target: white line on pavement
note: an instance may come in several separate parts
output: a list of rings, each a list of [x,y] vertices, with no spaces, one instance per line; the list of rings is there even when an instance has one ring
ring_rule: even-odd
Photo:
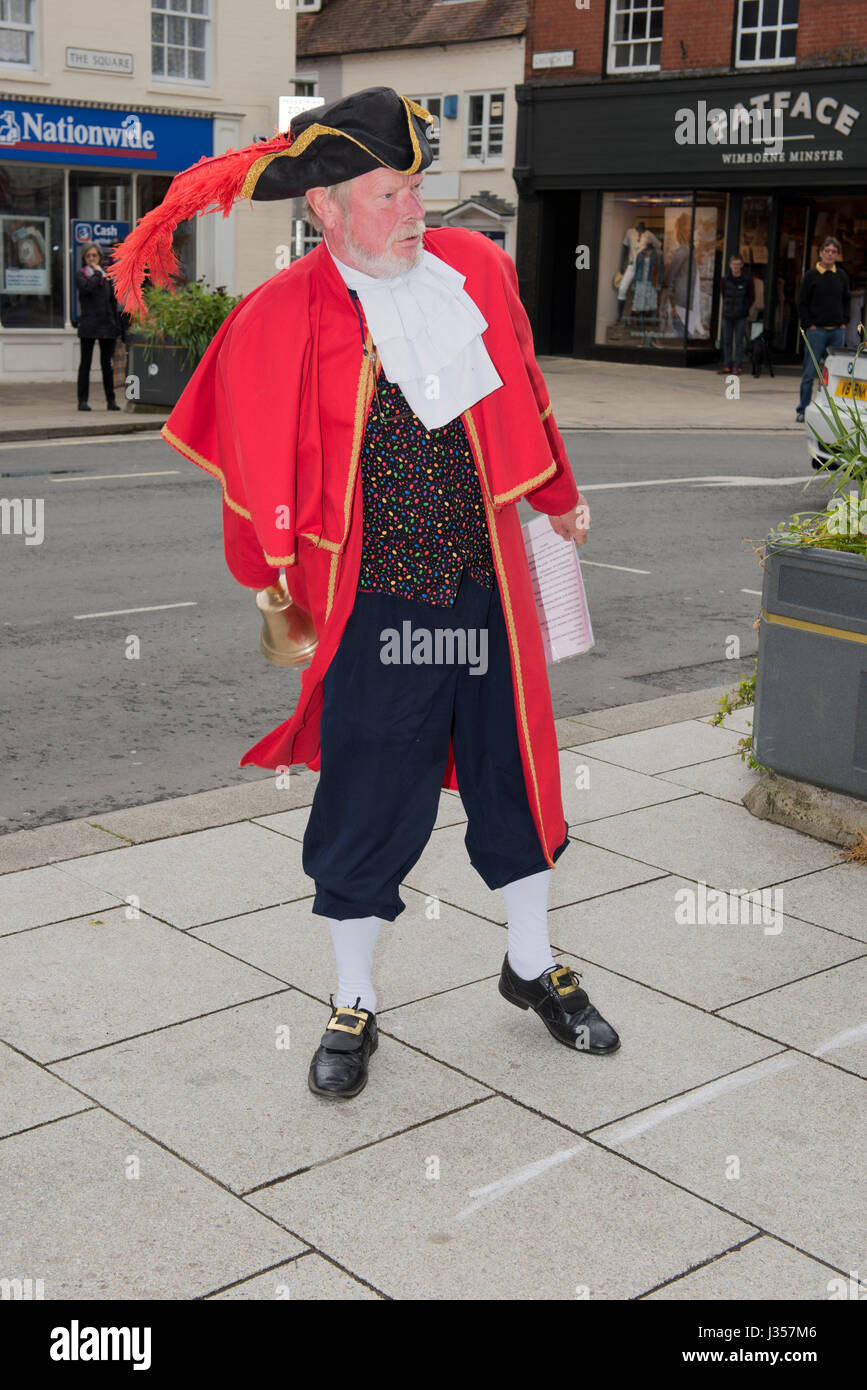
[[[164,442],[158,429],[125,433],[46,438],[35,440],[3,441],[0,445],[0,450],[10,450],[64,446],[78,446],[107,443],[146,441]]]
[[[520,1186],[540,1176],[552,1168],[566,1162],[589,1147],[586,1140],[572,1148],[558,1151],[551,1155],[518,1169],[486,1186],[470,1190],[467,1196],[477,1199],[459,1212],[455,1219],[460,1221]]]
[[[649,575],[651,572],[641,569],[586,560],[580,557],[580,561],[581,565],[589,565],[597,567],[602,567],[642,575]]]
[[[51,477],[51,482],[72,482],[142,477],[174,475],[180,473],[178,469],[165,470],[141,472],[121,473],[109,475],[90,475],[60,476]]]
[[[746,594],[760,596],[762,595],[762,591],[755,590],[744,588],[740,591]]]
[[[805,475],[781,478],[772,478],[732,475],[705,475],[693,477],[669,478],[589,484],[581,484],[580,491],[610,490],[654,486],[686,484],[711,487],[718,486],[780,486],[806,482]]]
[[[178,603],[139,607],[80,615],[73,615],[74,620],[90,619],[152,611],[158,611],[186,606],[197,606],[197,601],[186,601]]]

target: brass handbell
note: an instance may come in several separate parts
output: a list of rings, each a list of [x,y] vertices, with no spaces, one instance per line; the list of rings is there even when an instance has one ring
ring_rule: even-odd
[[[266,658],[277,666],[299,666],[308,664],[313,658],[318,640],[311,615],[294,602],[286,586],[285,577],[281,575],[280,581],[256,593],[256,603],[263,616],[263,625],[260,635],[260,648]]]

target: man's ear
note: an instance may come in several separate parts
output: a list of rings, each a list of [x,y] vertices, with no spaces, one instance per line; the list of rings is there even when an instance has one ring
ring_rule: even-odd
[[[307,201],[327,231],[339,220],[339,211],[334,205],[326,186],[314,186],[306,191]]]

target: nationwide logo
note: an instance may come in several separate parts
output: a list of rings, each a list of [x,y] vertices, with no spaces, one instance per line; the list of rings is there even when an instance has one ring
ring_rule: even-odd
[[[0,146],[55,152],[82,152],[99,153],[103,151],[146,158],[156,158],[154,131],[144,127],[137,113],[129,113],[116,125],[91,124],[68,114],[50,120],[43,112],[33,111],[16,112],[8,108],[0,112]]]

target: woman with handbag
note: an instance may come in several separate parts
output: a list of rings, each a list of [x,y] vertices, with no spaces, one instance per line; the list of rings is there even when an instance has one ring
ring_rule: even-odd
[[[100,363],[108,410],[121,410],[115,399],[112,359],[116,340],[124,335],[120,312],[111,280],[106,276],[102,266],[103,257],[101,248],[92,242],[82,249],[82,266],[76,273],[76,285],[79,301],[78,333],[81,344],[81,358],[78,376],[78,410],[88,411],[89,380],[94,344],[99,341]]]

